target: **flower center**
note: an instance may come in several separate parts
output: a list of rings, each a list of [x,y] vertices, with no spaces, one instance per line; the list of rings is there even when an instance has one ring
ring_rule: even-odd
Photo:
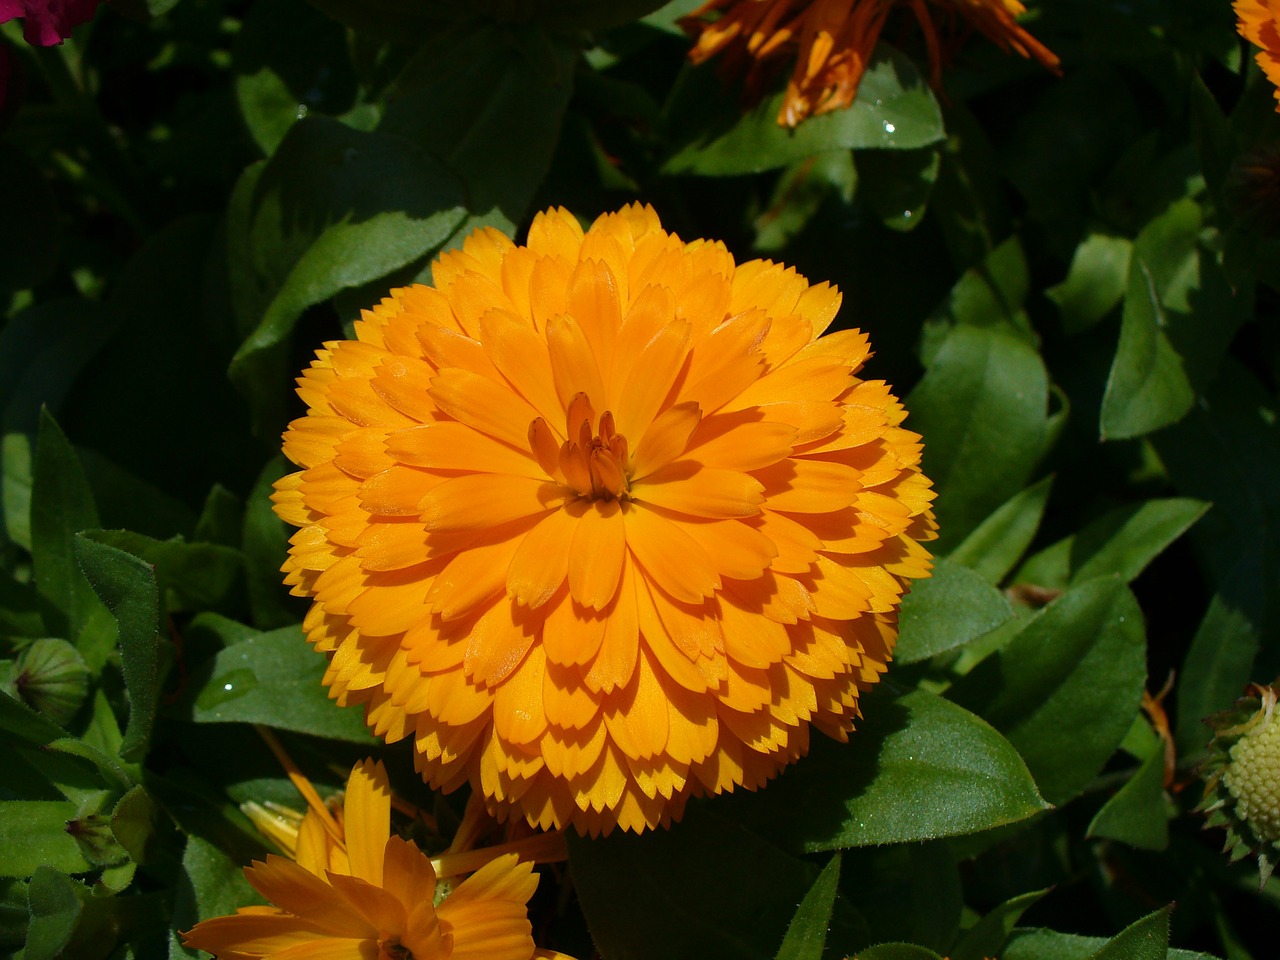
[[[535,456],[548,475],[570,487],[581,497],[591,499],[624,499],[629,491],[628,468],[628,446],[626,438],[616,432],[612,412],[606,410],[597,420],[589,399],[584,393],[577,393],[566,411],[566,440],[557,446],[554,435],[544,419],[539,417],[531,423],[529,431],[530,445]]]
[[[399,941],[398,937],[389,936],[379,941],[379,949],[378,960],[414,960],[412,952]]]

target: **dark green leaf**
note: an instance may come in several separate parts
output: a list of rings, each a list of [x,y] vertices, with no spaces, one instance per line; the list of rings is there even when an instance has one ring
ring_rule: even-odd
[[[838,890],[840,870],[840,856],[837,852],[828,862],[798,907],[792,919],[775,960],[822,960],[833,909]]]
[[[1127,582],[1134,580],[1150,562],[1197,522],[1211,506],[1195,499],[1169,498],[1120,507],[1095,520],[1078,533],[1046,548],[1029,559],[1017,572],[1015,580],[1051,589],[1061,589],[1096,577],[1114,575]]]
[[[39,427],[41,407],[57,409],[85,365],[104,344],[113,331],[100,304],[88,300],[66,299],[45,302],[24,311],[5,324],[0,334],[0,425],[4,432],[35,433]]]
[[[859,952],[852,960],[944,960],[937,953],[924,947],[909,943],[886,943],[873,946]]]
[[[722,809],[789,849],[808,852],[878,844],[908,842],[969,833],[1025,819],[1046,808],[1021,758],[1003,737],[981,720],[952,703],[920,690],[893,700],[882,693],[866,697],[862,705],[864,717],[846,745],[815,736],[811,752],[765,791],[754,794],[736,794],[722,802]],[[807,811],[801,818],[787,812],[799,809]]]
[[[439,246],[463,219],[461,191],[449,172],[406,140],[382,134],[357,131],[333,120],[312,116],[293,125],[255,182],[248,236],[230,236],[230,243],[246,245],[251,269],[259,284],[252,304],[241,304],[258,323],[232,359],[229,375],[249,400],[259,430],[275,426],[284,418],[286,341],[302,311],[347,288],[373,280],[417,259]]]
[[[942,536],[957,544],[988,515],[1025,486],[1046,445],[1049,433],[1047,372],[1039,355],[1026,342],[996,327],[956,326],[941,346],[922,381],[911,394],[906,405],[912,412],[911,427],[925,436],[924,471],[944,493],[936,507]]]
[[[1102,938],[1088,937],[1042,929],[1023,929],[1015,932],[1003,956],[1003,960],[1094,960],[1098,951],[1107,945],[1108,941]],[[1215,956],[1197,951],[1178,949],[1170,949],[1162,954],[1155,954],[1163,960],[1217,960]],[[1135,944],[1138,951],[1131,955],[1121,955],[1127,960],[1146,960],[1145,945]]]
[[[534,27],[499,26],[483,22],[443,35],[421,48],[399,77],[380,130],[408,138],[443,161],[466,186],[467,228],[486,223],[510,234],[524,221],[530,204],[549,168],[573,85],[573,65],[577,51],[567,43]]]
[[[758,172],[783,167],[817,153],[841,149],[914,149],[938,142],[944,135],[940,110],[929,88],[910,61],[899,53],[880,47],[863,77],[853,106],[806,120],[793,130],[779,126],[777,119],[784,94],[767,97],[742,116],[734,97],[710,68],[688,68],[680,77],[667,110],[675,150],[664,166],[664,172],[717,176]]]
[[[247,128],[264,154],[270,155],[278,146],[291,125],[310,110],[337,116],[352,106],[355,95],[355,82],[344,29],[303,0],[273,0],[252,5],[239,32],[233,55],[236,97]]]
[[[912,230],[922,221],[940,169],[940,150],[935,146],[909,150],[868,150],[859,152],[856,158],[858,179],[864,188],[861,195],[884,224],[892,229],[905,232]]]
[[[0,871],[6,876],[29,877],[43,865],[68,873],[82,872],[90,869],[75,840],[67,831],[67,824],[78,816],[76,804],[62,801],[0,801],[0,849],[5,853],[0,859]]]
[[[1120,340],[1103,400],[1100,433],[1105,440],[1137,437],[1177,421],[1189,411],[1195,397],[1212,379],[1233,334],[1243,320],[1249,305],[1242,292],[1230,287],[1213,253],[1202,245],[1202,211],[1196,202],[1184,199],[1147,225],[1134,243],[1126,290]]]
[[[1087,836],[1107,838],[1120,841],[1136,848],[1155,851],[1167,849],[1169,841],[1167,803],[1164,790],[1165,757],[1162,742],[1145,759],[1133,775],[1100,809],[1088,827]]]
[[[1212,714],[1226,709],[1239,697],[1252,676],[1252,667],[1260,645],[1257,626],[1220,594],[1215,594],[1186,654],[1183,664],[1177,675],[1177,701],[1178,707],[1175,739],[1180,755],[1194,755],[1202,751],[1212,737],[1212,731],[1203,721]]]
[[[189,930],[199,920],[233,914],[237,908],[262,902],[262,897],[248,883],[244,876],[243,864],[236,862],[217,847],[197,836],[191,836],[187,842],[182,861],[183,870],[175,896],[175,906],[169,956],[171,960],[200,957],[204,952],[182,946],[176,930]]]
[[[1165,960],[1168,950],[1170,907],[1165,907],[1133,923],[1095,952],[1089,960]]]
[[[131,761],[141,760],[147,752],[155,716],[160,678],[159,594],[153,568],[134,555],[80,535],[75,544],[76,557],[94,590],[110,610],[118,625],[122,666],[130,704],[129,720],[120,752],[121,759]]]
[[[223,599],[242,570],[242,557],[238,550],[207,543],[186,543],[179,537],[161,541],[127,530],[98,530],[85,532],[86,538],[131,554],[151,566],[168,611],[201,610],[216,606]]]
[[[76,641],[99,603],[77,565],[73,545],[76,532],[99,526],[93,498],[75,452],[51,415],[46,412],[42,414],[35,456],[31,510],[32,559],[37,588],[53,607],[46,615],[49,632]]]
[[[1049,891],[1039,890],[1013,897],[986,915],[969,929],[950,952],[948,960],[981,960],[1000,955],[1016,924],[1023,913],[1043,897]]]
[[[1146,679],[1145,635],[1141,611],[1132,594],[1118,578],[1102,576],[1073,588],[1026,622],[1009,644],[980,664],[953,687],[951,695],[1000,729],[1020,752],[1045,797],[1056,805],[1071,799],[1093,778],[1122,740],[1137,714]]]
[[[809,864],[785,854],[746,829],[722,819],[707,805],[691,806],[682,821],[666,831],[656,831],[642,837],[614,832],[610,837],[591,840],[567,833],[574,884],[595,944],[604,960],[728,957],[761,960],[772,956],[772,944],[781,942],[792,918],[791,904],[799,903],[811,888],[816,871]]]
[[[1044,292],[1056,304],[1062,317],[1063,329],[1070,334],[1080,333],[1099,323],[1124,297],[1128,281],[1132,243],[1124,238],[1093,232],[1077,247],[1066,278],[1060,283]]]
[[[780,250],[799,234],[825,204],[838,197],[847,202],[852,198],[857,184],[857,175],[849,151],[839,150],[818,154],[800,161],[789,168],[780,176],[768,204],[754,219],[756,249],[764,252]]]
[[[328,696],[322,681],[328,660],[311,650],[297,626],[262,633],[224,648],[209,663],[192,672],[186,703],[192,720],[203,723],[233,722],[260,723],[283,729],[360,743],[373,743],[359,710],[340,709]]]
[[[898,663],[913,663],[961,646],[989,632],[1013,616],[1013,612],[1007,599],[977,573],[948,559],[936,560],[931,578],[914,582],[909,593],[904,597],[901,610],[901,629],[894,655]]]
[[[15,736],[33,744],[42,745],[67,736],[66,732],[54,723],[7,694],[0,692],[0,730],[11,736]]]
[[[1022,556],[1038,530],[1053,483],[1053,477],[1046,477],[1020,492],[994,511],[957,547],[948,556],[949,561],[969,567],[994,585],[1000,583]]]
[[[4,527],[3,534],[12,542],[30,552],[32,548],[31,537],[31,503],[33,458],[31,438],[22,434],[8,433],[0,441],[0,460],[3,472],[0,476],[0,510],[3,514]]]
[[[836,940],[834,929],[828,939],[846,950],[872,944],[908,941],[942,952],[953,942],[959,930],[964,905],[960,873],[947,840],[920,844],[896,844],[847,850],[842,855],[842,884],[837,908],[848,905],[865,918],[866,935],[853,939]]]
[[[57,259],[60,218],[54,193],[47,178],[27,158],[22,151],[7,144],[0,151],[0,182],[11,186],[6,192],[6,202],[0,209],[0,293],[5,301],[13,291],[30,288],[45,281],[54,270]],[[6,74],[12,68],[5,66]],[[6,355],[0,350],[0,358]],[[0,384],[6,381],[0,376]]]

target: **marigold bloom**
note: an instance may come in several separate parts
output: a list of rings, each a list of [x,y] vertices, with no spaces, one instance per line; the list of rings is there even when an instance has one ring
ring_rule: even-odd
[[[1277,87],[1274,96],[1280,101],[1280,9],[1269,0],[1234,0],[1233,7],[1238,19],[1238,33],[1260,49],[1255,56],[1256,61],[1272,84]],[[1280,102],[1276,110],[1280,113]]]
[[[587,233],[562,209],[537,216],[524,247],[487,228],[433,264],[434,285],[398,289],[357,323],[357,341],[328,342],[298,384],[310,411],[286,431],[284,452],[303,469],[277,482],[276,512],[299,529],[284,568],[295,593],[316,598],[303,626],[314,645],[332,658],[325,680],[340,703],[364,704],[368,725],[389,741],[413,736],[419,770],[433,786],[449,790],[468,780],[500,820],[515,813],[544,828],[572,823],[582,831],[639,830],[678,818],[688,796],[761,785],[807,749],[810,724],[843,739],[857,714],[858,692],[883,673],[896,635],[896,609],[909,578],[928,575],[930,557],[917,541],[933,538],[930,482],[919,472],[920,438],[899,426],[906,414],[884,383],[855,376],[869,352],[867,337],[851,329],[822,336],[841,304],[839,291],[764,260],[737,264],[721,243],[682,240],[663,230],[652,208],[631,206],[598,219]]]
[[[559,955],[535,952],[526,904],[539,883],[530,863],[510,852],[492,859],[436,903],[437,876],[431,860],[411,842],[390,834],[391,794],[383,765],[367,760],[353,767],[342,806],[335,816],[316,804],[302,819],[294,843],[295,860],[273,855],[244,869],[248,882],[274,905],[241,907],[235,915],[205,920],[183,935],[186,945],[212,953],[221,960],[375,960],[410,957],[420,960],[526,960]]]
[[[723,53],[722,71],[729,76],[746,75],[747,99],[759,99],[779,59],[799,53],[777,120],[780,126],[794,127],[809,116],[820,115],[850,106],[890,13],[899,6],[908,7],[922,29],[930,55],[933,86],[940,86],[942,51],[940,33],[945,36],[957,20],[963,21],[965,30],[976,29],[1006,52],[1014,51],[1056,72],[1060,60],[1015,21],[1026,8],[1017,0],[727,0],[710,0],[682,22],[698,38],[688,57],[697,65]]]

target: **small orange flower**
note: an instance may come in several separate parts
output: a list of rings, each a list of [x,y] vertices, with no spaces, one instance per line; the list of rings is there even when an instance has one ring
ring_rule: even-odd
[[[1255,59],[1273,85],[1277,87],[1274,96],[1280,101],[1280,7],[1268,0],[1234,0],[1233,7],[1238,19],[1238,33],[1260,49],[1256,54]],[[1280,102],[1276,111],[1280,113]]]
[[[856,376],[870,352],[866,336],[853,329],[822,335],[839,310],[839,292],[765,260],[737,264],[721,243],[682,241],[662,228],[652,208],[633,206],[600,218],[587,232],[563,209],[539,215],[522,247],[492,229],[477,231],[432,266],[434,285],[396,290],[357,324],[357,341],[329,342],[298,383],[310,411],[285,433],[285,453],[303,469],[277,483],[276,512],[298,528],[285,569],[295,592],[316,600],[303,625],[314,646],[332,657],[325,680],[341,704],[365,704],[368,724],[388,741],[413,737],[419,770],[433,786],[448,790],[468,781],[500,820],[516,814],[543,828],[572,823],[582,831],[641,830],[679,818],[688,796],[761,785],[807,749],[810,724],[843,740],[858,713],[858,692],[884,672],[896,634],[896,609],[910,578],[928,576],[932,490],[919,469],[920,437],[901,428],[905,412],[884,383]]]
[[[337,817],[317,801],[300,821],[289,845],[296,860],[273,855],[244,869],[248,882],[272,904],[239,908],[235,915],[204,920],[182,936],[187,946],[211,952],[220,960],[433,960],[523,960],[562,955],[535,950],[526,906],[538,883],[530,862],[511,852],[493,856],[437,903],[437,872],[432,861],[411,842],[390,834],[391,795],[383,764],[367,760],[353,767]]]
[[[940,86],[942,46],[939,36],[960,19],[1006,51],[1015,51],[1057,72],[1059,60],[1015,21],[1026,9],[1018,0],[710,0],[683,21],[686,29],[699,35],[688,57],[696,65],[723,53],[722,71],[731,77],[745,74],[748,99],[759,99],[778,59],[798,54],[778,118],[779,125],[795,128],[804,118],[850,107],[889,15],[897,6],[907,6],[922,28],[931,59],[933,85]],[[707,18],[718,11],[719,18]]]

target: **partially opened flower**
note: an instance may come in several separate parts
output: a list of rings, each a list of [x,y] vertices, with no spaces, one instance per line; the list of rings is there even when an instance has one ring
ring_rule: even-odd
[[[1260,49],[1255,55],[1256,61],[1276,89],[1274,96],[1280,101],[1280,6],[1269,0],[1234,0],[1233,7],[1238,20],[1238,33]],[[1280,102],[1277,102],[1277,111],[1280,112]]]
[[[272,855],[244,870],[249,883],[272,904],[240,908],[234,915],[205,920],[183,935],[186,945],[212,953],[220,960],[404,960],[527,960],[560,955],[535,950],[526,906],[538,883],[530,862],[512,852],[488,857],[487,862],[440,899],[434,863],[411,842],[390,834],[391,796],[383,765],[367,760],[353,767],[342,804],[333,814],[317,801],[302,818],[292,838],[294,859]]]
[[[898,604],[910,578],[928,574],[932,491],[919,469],[920,439],[900,426],[906,413],[885,384],[856,376],[869,352],[867,337],[851,329],[822,336],[839,309],[840,293],[766,260],[737,264],[721,243],[682,240],[664,231],[652,209],[633,206],[600,218],[587,232],[563,209],[536,217],[525,247],[488,228],[433,264],[434,285],[398,289],[357,323],[357,341],[329,342],[298,383],[309,410],[285,434],[285,453],[303,469],[277,483],[276,511],[298,528],[285,569],[295,592],[316,599],[303,625],[312,643],[332,658],[325,680],[341,703],[364,704],[369,725],[389,741],[411,736],[422,776],[446,791],[468,781],[500,819],[514,814],[544,827],[572,824],[589,833],[650,828],[680,815],[688,796],[761,785],[807,749],[810,725],[843,739],[857,716],[859,689],[875,682],[891,656]]]
[[[851,106],[888,17],[897,7],[908,8],[921,27],[931,59],[934,86],[940,85],[943,42],[952,35],[975,29],[1003,49],[1034,59],[1056,72],[1059,59],[1016,22],[1026,8],[1017,0],[709,0],[682,22],[698,36],[689,57],[696,65],[722,54],[724,73],[731,76],[745,75],[747,98],[758,99],[779,60],[794,57],[796,62],[778,117],[778,124],[795,128],[803,119]],[[953,29],[959,20],[963,31]]]

